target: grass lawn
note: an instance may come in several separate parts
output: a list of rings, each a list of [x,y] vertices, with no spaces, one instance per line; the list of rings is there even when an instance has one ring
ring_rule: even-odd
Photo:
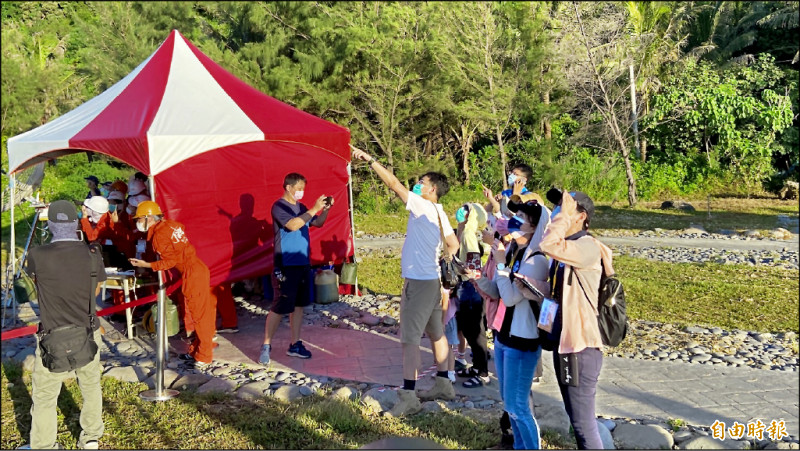
[[[798,271],[760,266],[738,265],[725,265],[714,263],[664,263],[618,255],[615,259],[615,269],[625,287],[629,318],[670,323],[682,326],[690,325],[776,332],[781,331],[798,331]],[[397,295],[401,293],[399,249],[396,256],[365,257],[359,267],[359,281],[362,288],[374,293]]]
[[[596,202],[596,214],[591,229],[598,231],[605,229],[626,229],[634,231],[649,230],[656,228],[671,230],[682,230],[694,224],[702,225],[708,232],[716,232],[722,229],[737,230],[772,230],[780,226],[776,216],[785,214],[791,218],[797,218],[799,209],[797,200],[782,201],[776,198],[758,198],[750,199],[717,197],[711,199],[711,218],[708,214],[708,203],[706,199],[689,201],[697,210],[691,214],[680,210],[660,210],[661,202],[641,202],[634,208],[628,207],[622,203]],[[375,235],[381,235],[393,232],[405,233],[407,222],[407,213],[375,214],[367,215],[355,213],[356,230]],[[452,226],[456,224],[454,217],[458,205],[451,206],[445,202],[445,210],[450,217]]]
[[[103,378],[105,434],[101,440],[101,448],[124,449],[355,449],[377,440],[391,436],[420,437],[432,440],[452,449],[485,449],[499,443],[498,414],[488,411],[489,417],[477,419],[451,411],[421,414],[404,419],[381,417],[361,406],[357,401],[343,402],[320,396],[312,396],[289,404],[267,398],[247,402],[228,394],[198,394],[186,390],[173,400],[155,403],[142,401],[137,394],[146,388],[145,384],[121,382],[111,378]],[[30,423],[30,373],[24,373],[19,365],[3,361],[2,370],[2,449],[12,449],[28,442]],[[73,378],[65,384],[58,401],[58,441],[67,448],[75,448],[79,430],[80,389]],[[574,447],[574,443],[548,433],[544,436],[544,444],[550,448]]]

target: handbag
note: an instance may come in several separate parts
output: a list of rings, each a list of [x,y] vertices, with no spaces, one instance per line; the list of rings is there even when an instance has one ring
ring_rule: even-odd
[[[357,276],[357,263],[353,262],[349,263],[346,262],[342,264],[340,279],[340,284],[354,285],[356,284]]]
[[[61,373],[78,369],[91,362],[97,354],[98,346],[94,339],[94,323],[93,310],[94,300],[90,296],[89,305],[89,327],[74,325],[61,326],[51,330],[40,330],[38,334],[42,363],[50,372]],[[90,294],[95,292],[97,273],[95,258],[89,250],[92,268],[90,275]]]
[[[441,276],[442,288],[449,289],[456,287],[460,280],[459,273],[461,272],[458,267],[456,260],[446,250],[445,238],[442,226],[441,218],[435,203],[431,202],[434,206],[438,221],[443,251],[443,255],[439,260],[439,265]]]

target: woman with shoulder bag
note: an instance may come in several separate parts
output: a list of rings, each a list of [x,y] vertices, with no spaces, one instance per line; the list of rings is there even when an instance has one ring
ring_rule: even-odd
[[[547,280],[548,259],[538,248],[549,220],[550,211],[535,200],[519,205],[516,216],[508,221],[508,230],[518,246],[510,261],[501,243],[492,253],[497,262],[508,261],[508,265],[497,263],[496,281],[502,300],[494,319],[494,325],[498,331],[495,342],[496,367],[500,384],[500,392],[510,419],[514,436],[514,448],[519,449],[540,449],[540,437],[537,423],[530,408],[529,395],[537,363],[541,355],[539,343],[536,312],[541,298],[526,288],[521,279],[525,279],[542,293],[550,292]]]
[[[562,327],[557,346],[553,353],[554,367],[565,407],[571,422],[579,449],[602,449],[603,445],[598,431],[595,412],[596,387],[602,364],[602,341],[597,320],[597,298],[602,270],[601,257],[611,255],[611,250],[588,235],[589,224],[594,212],[593,202],[584,192],[569,193],[565,191],[562,195],[559,212],[554,217],[547,229],[540,245],[542,251],[554,260],[551,272],[552,294],[561,311]]]

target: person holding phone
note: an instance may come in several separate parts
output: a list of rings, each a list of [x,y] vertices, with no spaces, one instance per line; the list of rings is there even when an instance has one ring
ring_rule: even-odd
[[[316,200],[310,209],[300,202],[304,197],[306,178],[298,173],[290,173],[285,176],[283,183],[284,193],[272,206],[272,212],[274,239],[274,261],[273,286],[279,286],[279,296],[274,300],[266,319],[264,340],[259,357],[259,363],[266,365],[270,362],[271,341],[284,315],[290,315],[291,343],[287,351],[287,355],[304,359],[312,358],[312,354],[304,346],[300,338],[304,307],[311,304],[311,295],[308,289],[310,274],[310,243],[309,226],[320,227],[324,225],[333,202],[333,197],[327,203],[328,196],[323,194]]]
[[[536,367],[541,355],[536,314],[541,298],[527,289],[520,279],[524,278],[541,292],[549,292],[549,285],[547,281],[549,260],[541,251],[539,246],[549,221],[549,210],[534,200],[515,207],[517,211],[513,218],[505,226],[517,245],[517,249],[509,261],[503,243],[498,241],[493,253],[496,264],[496,280],[502,302],[494,319],[494,326],[498,330],[495,341],[495,361],[502,399],[509,416],[514,437],[514,446],[518,449],[540,449],[540,437],[537,423],[530,408],[529,395]]]

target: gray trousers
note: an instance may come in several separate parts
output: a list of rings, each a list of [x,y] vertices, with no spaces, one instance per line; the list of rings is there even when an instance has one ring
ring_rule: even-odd
[[[78,442],[79,449],[89,441],[98,440],[103,434],[101,378],[102,372],[99,349],[93,361],[78,370],[59,373],[52,373],[42,364],[41,351],[37,337],[35,355],[35,360],[32,378],[32,398],[33,404],[30,411],[32,418],[30,437],[30,443],[31,449],[52,449],[56,446],[57,430],[57,401],[63,383],[66,379],[77,377],[83,400],[80,417],[81,432]],[[101,336],[99,331],[95,331],[94,336],[97,343],[101,343]]]

